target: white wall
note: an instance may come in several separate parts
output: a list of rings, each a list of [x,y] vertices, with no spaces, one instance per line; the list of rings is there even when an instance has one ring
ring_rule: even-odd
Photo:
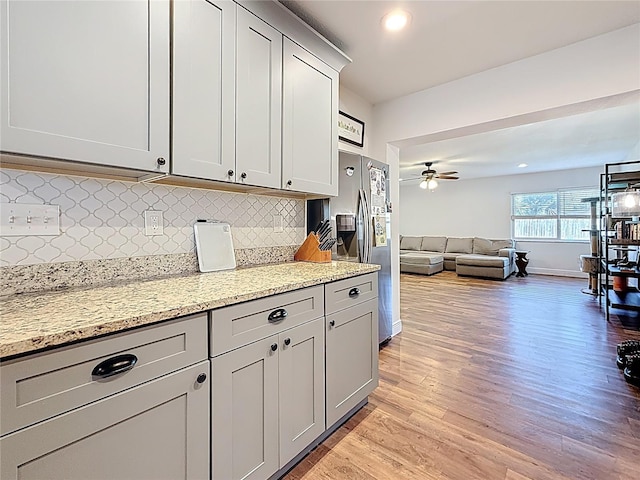
[[[384,156],[387,143],[400,144],[403,140],[427,137],[436,133],[484,124],[490,129],[498,128],[490,122],[502,121],[501,127],[532,122],[529,114],[636,91],[640,88],[640,23],[516,62],[502,66],[374,106],[375,134],[372,149],[373,156]],[[509,123],[503,119],[513,119]]]
[[[370,157],[370,151],[372,142],[373,122],[373,105],[346,87],[340,86],[339,95],[339,110],[344,112],[364,122],[365,126],[364,131],[364,147],[359,147],[345,142],[339,141],[339,149],[343,151],[359,154]],[[380,156],[379,160],[384,162],[384,156]]]
[[[568,170],[454,181],[440,181],[437,189],[431,192],[420,189],[415,181],[400,186],[400,233],[404,235],[435,235],[463,237],[511,238],[510,194],[545,191],[571,187],[598,187],[601,168],[585,168]],[[528,272],[557,275],[582,276],[579,269],[579,255],[591,253],[589,243],[559,242],[530,242],[518,241],[516,247],[532,251],[528,256],[530,260]]]
[[[616,31],[496,68],[374,106],[373,111],[374,128],[368,155],[389,163],[392,184],[398,184],[398,165],[402,146],[421,143],[442,132],[450,131],[459,136],[465,134],[465,129],[475,128],[476,132],[539,121],[553,108],[554,115],[569,114],[575,104],[608,97],[623,96],[640,90],[640,25],[636,24]],[[395,206],[395,214],[392,218],[392,227],[403,214],[403,196]],[[574,258],[579,248],[561,255],[564,259]],[[399,317],[399,301],[398,309],[394,311],[394,319]],[[532,249],[532,259],[538,253],[538,249]],[[393,261],[399,264],[399,260],[395,255]],[[394,235],[402,229],[394,228]],[[544,261],[553,263],[552,258]]]

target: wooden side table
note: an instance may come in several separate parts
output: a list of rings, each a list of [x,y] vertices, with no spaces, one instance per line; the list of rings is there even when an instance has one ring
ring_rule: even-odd
[[[516,258],[515,262],[519,272],[516,273],[516,277],[524,277],[529,275],[526,271],[526,268],[530,260],[526,258],[528,253],[531,251],[515,250]]]

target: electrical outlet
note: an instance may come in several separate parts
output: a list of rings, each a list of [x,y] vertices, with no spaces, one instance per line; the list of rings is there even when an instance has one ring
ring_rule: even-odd
[[[163,235],[163,211],[156,211],[148,210],[144,212],[144,221],[145,235],[150,236]]]
[[[277,215],[273,215],[273,224],[274,232],[283,232],[284,229],[283,224],[283,216],[280,214],[275,214]]]

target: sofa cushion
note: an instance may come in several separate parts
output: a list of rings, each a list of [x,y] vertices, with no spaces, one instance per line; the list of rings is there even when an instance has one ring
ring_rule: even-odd
[[[400,246],[400,250],[420,250],[422,241],[422,237],[408,236],[402,236]]]
[[[492,240],[484,238],[476,237],[473,240],[473,254],[488,255],[497,256],[500,249],[505,248],[512,248],[512,240]]]
[[[421,250],[426,251],[435,252],[439,252],[441,253],[445,251],[445,247],[447,242],[447,237],[441,236],[423,236],[422,239]]]
[[[417,253],[407,253],[403,255],[401,261],[403,264],[422,265],[431,265],[442,264],[444,260],[442,255],[440,255],[429,253],[428,254],[419,252]]]
[[[491,267],[504,268],[509,265],[509,261],[508,257],[491,256],[485,255],[471,254],[466,255],[461,255],[456,258],[456,264],[461,265],[483,267]]]
[[[450,253],[458,253],[471,254],[472,252],[473,238],[459,238],[449,237],[446,244],[446,248],[445,252]]]

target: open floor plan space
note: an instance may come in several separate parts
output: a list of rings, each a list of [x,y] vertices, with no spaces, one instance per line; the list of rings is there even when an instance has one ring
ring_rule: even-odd
[[[289,473],[286,479],[457,479],[461,480],[637,479],[640,468],[640,388],[627,384],[616,364],[616,344],[626,339],[640,339],[640,331],[623,329],[615,315],[608,324],[596,298],[581,293],[586,280],[535,275],[498,281],[459,277],[451,271],[432,276],[402,274],[401,279],[401,310],[404,330],[380,351],[380,386],[371,396],[368,404]]]

